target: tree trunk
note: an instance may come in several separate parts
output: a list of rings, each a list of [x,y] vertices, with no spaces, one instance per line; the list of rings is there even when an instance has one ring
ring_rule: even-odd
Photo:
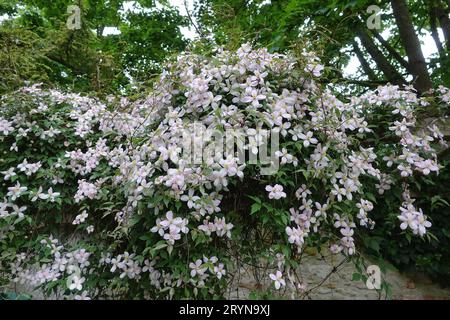
[[[391,4],[396,22],[399,30],[400,37],[408,57],[408,60],[412,75],[415,77],[414,87],[421,93],[425,92],[432,88],[432,83],[428,72],[427,67],[421,48],[419,40],[415,32],[410,14],[405,0],[391,0]]]
[[[372,32],[372,33],[375,37],[383,46],[395,60],[397,60],[407,71],[411,73],[410,69],[409,71],[409,66],[408,62],[387,42],[375,29],[370,31]]]
[[[358,43],[355,41],[353,41],[352,44],[356,55],[362,67],[364,72],[368,77],[369,81],[376,81],[378,80],[375,74],[367,60],[365,58],[363,53],[359,47]]]
[[[446,8],[442,7],[436,10],[438,20],[443,31],[444,36],[446,44],[447,50],[450,51],[450,20],[448,16],[448,13],[449,9],[445,10],[445,9]]]
[[[365,30],[359,29],[357,32],[358,36],[366,50],[375,62],[377,66],[383,73],[388,81],[394,84],[398,85],[405,84],[406,82],[399,72],[392,66],[383,54],[377,47],[371,38]]]
[[[443,59],[445,54],[443,45],[439,37],[439,35],[437,29],[437,16],[438,8],[436,4],[436,0],[430,0],[429,9],[430,23],[431,33],[439,53],[440,58]]]

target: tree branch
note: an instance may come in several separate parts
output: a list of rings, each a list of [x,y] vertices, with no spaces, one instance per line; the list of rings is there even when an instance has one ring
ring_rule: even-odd
[[[389,53],[392,57],[396,60],[409,72],[410,72],[409,63],[399,54],[397,50],[393,49],[395,48],[389,44],[376,30],[372,30],[372,33],[374,36],[382,45]]]
[[[357,42],[353,40],[352,43],[355,53],[362,67],[364,72],[368,77],[370,81],[376,81],[378,80],[374,72],[371,68],[368,62],[365,58],[363,53],[359,47],[359,46]]]
[[[386,77],[387,80],[392,83],[397,85],[401,85],[406,83],[405,79],[402,76],[389,62],[384,55],[378,48],[370,36],[364,29],[361,28],[357,30],[357,34],[362,44],[366,50]]]
[[[430,0],[429,7],[430,27],[432,36],[436,45],[437,46],[440,58],[443,59],[443,58],[445,54],[443,45],[439,37],[438,31],[437,28],[437,11],[438,9],[436,5],[436,0]]]
[[[428,91],[433,86],[421,48],[419,39],[415,31],[407,4],[405,0],[391,0],[391,4],[393,11],[396,23],[398,27],[400,37],[408,57],[409,64],[411,72],[415,79],[414,85],[418,92],[422,93]]]

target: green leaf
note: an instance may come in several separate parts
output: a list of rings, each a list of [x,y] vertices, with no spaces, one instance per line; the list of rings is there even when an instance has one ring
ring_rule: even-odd
[[[261,204],[259,203],[254,203],[251,207],[251,213],[250,213],[251,215],[259,211],[260,211],[261,207]]]
[[[157,251],[158,251],[162,249],[167,247],[168,246],[166,242],[167,241],[161,240],[151,249],[150,248],[150,253],[152,257],[154,257]]]
[[[361,274],[357,273],[353,273],[352,277],[352,281],[360,281],[361,279]]]

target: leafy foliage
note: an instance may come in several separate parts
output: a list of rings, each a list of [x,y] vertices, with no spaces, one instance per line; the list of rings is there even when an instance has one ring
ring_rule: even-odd
[[[157,9],[155,1],[137,1],[134,8],[124,11],[124,1],[80,1],[82,28],[78,30],[69,30],[65,24],[69,16],[66,9],[74,2],[67,0],[57,1],[21,1],[21,6],[15,1],[5,1],[0,10],[0,14],[7,13],[11,17],[0,25],[3,42],[1,60],[3,66],[9,66],[6,73],[2,75],[5,79],[3,92],[23,86],[24,80],[36,83],[40,81],[52,86],[58,86],[80,92],[96,92],[100,94],[109,94],[118,90],[129,91],[138,84],[151,78],[151,74],[159,73],[161,64],[167,56],[184,49],[186,42],[181,35],[179,27],[186,25],[186,21],[177,11],[166,4]],[[103,35],[106,27],[115,29],[119,34]],[[19,46],[15,41],[21,41]]]
[[[363,245],[376,252],[382,247],[375,231],[377,223],[409,239],[420,237],[424,242],[436,237],[430,231],[430,212],[424,214],[414,201],[411,188],[440,170],[433,147],[446,144],[437,126],[414,132],[412,128],[421,109],[431,103],[446,105],[450,91],[441,87],[434,98],[420,98],[412,91],[390,86],[342,101],[316,82],[323,68],[318,58],[306,51],[297,57],[270,53],[265,49],[254,50],[246,44],[234,52],[217,49],[211,57],[186,52],[169,62],[149,95],[135,101],[110,96],[105,102],[77,94],[27,87],[3,97],[0,116],[2,186],[0,190],[0,259],[3,282],[19,281],[66,298],[223,298],[241,265],[257,266],[259,279],[271,279],[273,284],[264,295],[277,296],[280,289],[291,288],[292,297],[307,297],[310,292],[301,275],[302,257],[307,250],[328,247],[332,254],[341,253],[357,265],[361,273],[353,278],[365,281],[364,262],[357,249]],[[193,123],[208,127],[218,133],[230,129],[245,132],[244,150],[250,156],[269,143],[263,139],[264,129],[280,135],[279,148],[270,144],[271,160],[281,164],[271,175],[264,174],[266,165],[262,160],[241,162],[234,149],[221,153],[204,154],[199,163],[181,153],[193,133],[193,146],[202,141],[205,151],[215,145],[215,140],[202,129],[191,128]],[[389,291],[384,283],[381,290]]]

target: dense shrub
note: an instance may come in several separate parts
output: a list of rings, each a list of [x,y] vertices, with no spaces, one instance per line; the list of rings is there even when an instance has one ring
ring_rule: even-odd
[[[305,52],[300,58],[269,53],[264,49],[253,50],[246,44],[236,52],[218,51],[211,57],[184,53],[168,65],[149,96],[139,101],[111,98],[104,102],[73,94],[40,90],[36,85],[2,98],[0,125],[2,178],[0,216],[1,275],[5,281],[25,282],[68,298],[190,298],[223,297],[236,272],[236,262],[253,265],[266,264],[268,268],[263,277],[273,281],[272,289],[293,288],[294,297],[309,294],[299,267],[306,248],[328,246],[334,254],[340,253],[362,265],[357,245],[376,230],[373,211],[381,224],[392,224],[394,232],[427,241],[432,220],[416,204],[409,190],[421,175],[435,175],[439,170],[433,144],[445,144],[438,127],[415,129],[417,112],[428,105],[433,98],[419,98],[412,89],[389,86],[344,101],[316,82],[323,68],[316,56]],[[219,153],[217,136],[223,133],[234,133],[245,148],[247,161],[240,162],[240,153],[226,149]],[[198,158],[202,153],[194,152],[194,159],[186,157],[189,150],[209,150],[211,156]],[[449,92],[443,88],[438,103],[448,103]],[[269,133],[271,138],[279,135],[279,149],[266,138]],[[265,158],[264,146],[273,157]],[[260,157],[254,162],[250,156],[258,153]]]
[[[439,162],[444,166],[437,177],[424,177],[411,186],[413,191],[417,197],[417,206],[421,208],[433,218],[433,225],[429,228],[433,236],[429,241],[423,242],[420,238],[410,237],[405,237],[397,232],[397,225],[394,223],[383,224],[382,221],[384,214],[383,210],[378,210],[373,214],[378,216],[380,221],[374,233],[364,239],[365,248],[365,252],[387,259],[402,271],[417,272],[430,276],[436,282],[444,286],[450,286],[450,195],[447,190],[450,188],[450,160],[446,157]],[[394,199],[384,198],[388,203],[395,200],[395,195]],[[394,207],[389,210],[395,210]]]
[[[444,142],[437,149],[438,162],[442,165],[438,175],[414,175],[414,180],[410,181],[409,186],[417,207],[422,208],[433,220],[433,224],[429,229],[431,236],[427,241],[399,233],[396,221],[386,221],[386,212],[396,212],[400,194],[401,186],[397,186],[398,192],[390,192],[382,195],[385,206],[375,208],[372,215],[377,224],[377,228],[363,238],[361,242],[365,254],[378,258],[386,259],[402,271],[417,272],[430,276],[435,281],[444,286],[448,286],[450,282],[450,219],[450,195],[448,191],[450,180],[450,162],[448,146]],[[436,94],[441,96],[438,101],[430,100],[431,104],[416,110],[417,117],[416,132],[422,127],[437,124],[441,127],[448,129],[448,121],[449,111],[448,104],[450,97],[447,89],[439,87]],[[378,143],[383,144],[387,139],[381,139]],[[384,117],[381,111],[376,117]]]

